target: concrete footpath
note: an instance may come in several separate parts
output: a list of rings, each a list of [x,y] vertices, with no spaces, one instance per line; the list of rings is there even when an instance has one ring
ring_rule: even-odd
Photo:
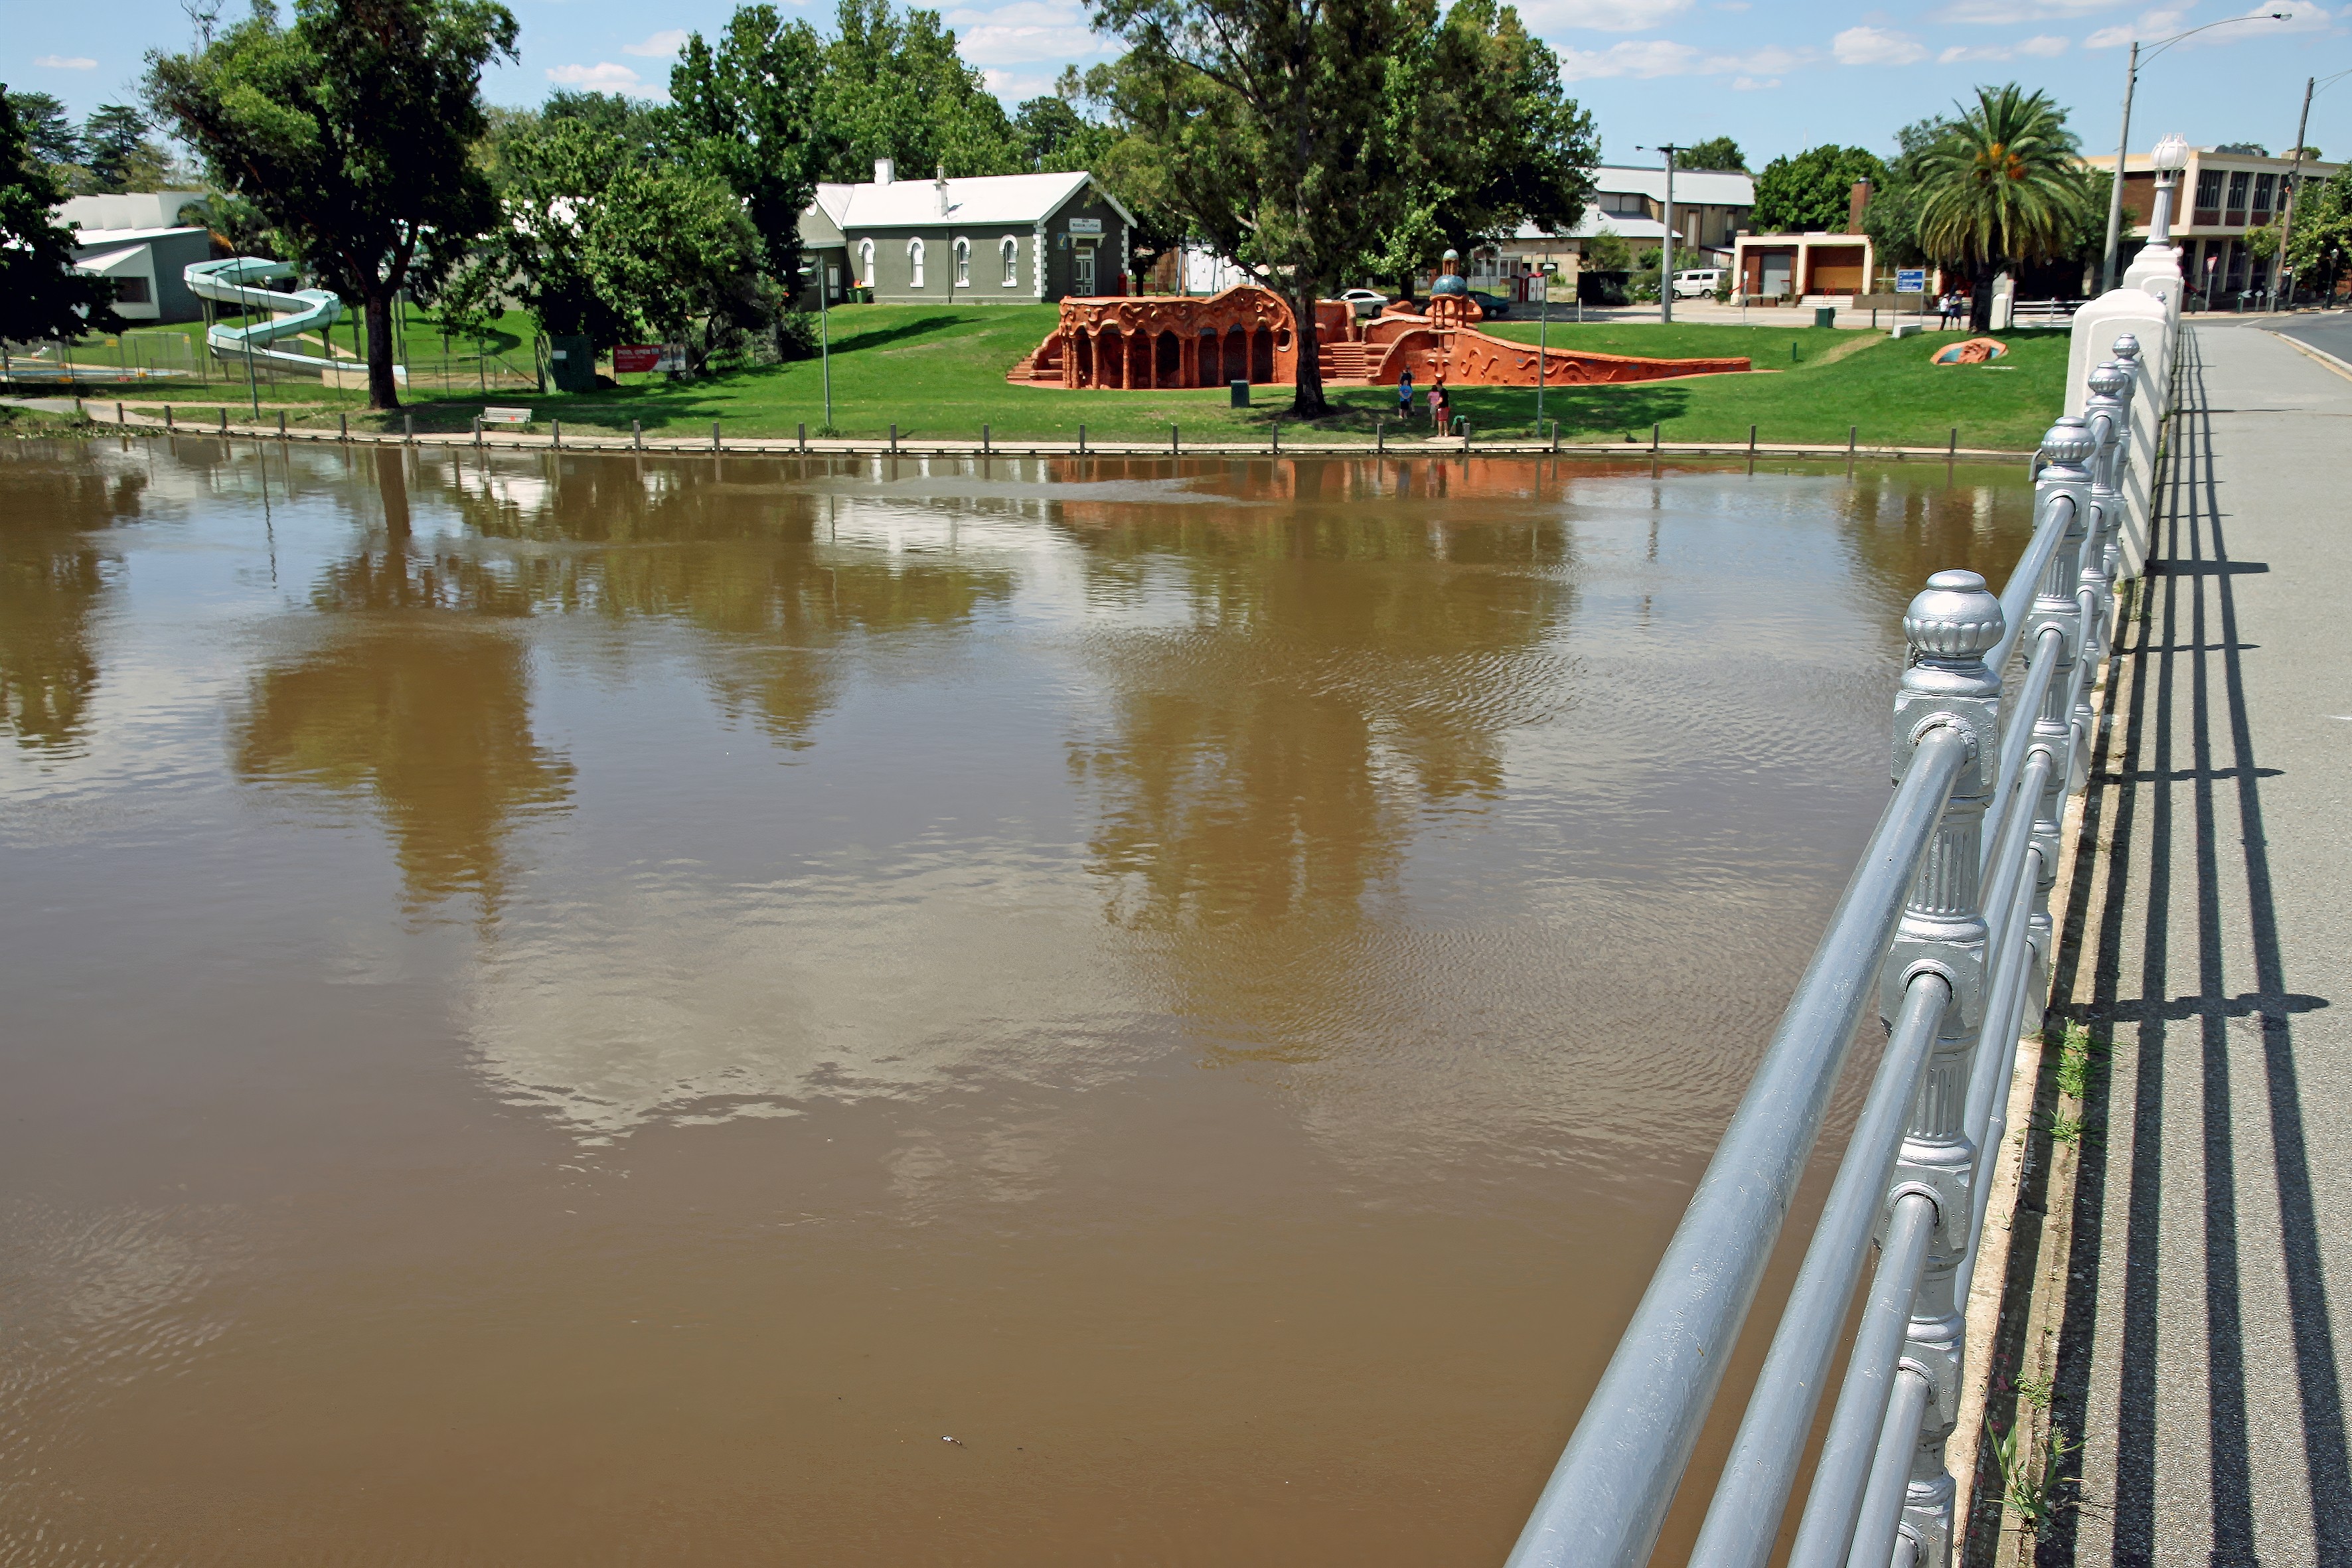
[[[2055,1421],[2085,1446],[2066,1468],[2078,1501],[2036,1545],[2038,1563],[2242,1568],[2352,1564],[2352,1468],[2345,1396],[2352,1373],[2352,379],[2257,328],[2206,321],[2189,329],[2150,572],[2124,626],[2107,698],[2112,727],[2086,804],[2055,988],[2062,1008],[2111,1044],[2092,1064],[2071,1206],[2053,1192],[2053,1244],[2064,1261],[2064,1315],[2055,1338]]]

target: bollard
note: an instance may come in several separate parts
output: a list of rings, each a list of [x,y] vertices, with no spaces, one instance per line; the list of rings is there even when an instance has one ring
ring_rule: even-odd
[[[163,420],[167,433],[172,432],[174,428],[173,406],[167,404],[163,407]]]
[[[1468,454],[1472,441],[1472,429],[1471,423],[1465,416],[1461,421],[1465,455]]]
[[[1758,427],[1755,424],[1751,424],[1749,430],[1748,441],[1748,457],[1752,461],[1756,454],[1757,447],[1757,435]]]
[[[127,418],[125,413],[123,402],[118,401],[116,405],[118,426],[127,425]]]
[[[1549,420],[1550,427],[1549,450],[1556,455],[1559,448],[1559,425],[1557,419]]]
[[[1855,455],[1858,431],[1858,426],[1849,425],[1848,458],[1851,464]]]
[[[714,420],[712,424],[712,448],[714,455],[718,454],[722,450],[719,421]]]
[[[338,438],[340,442],[347,443],[349,438],[348,434],[348,418],[347,414],[338,412]]]
[[[473,418],[473,443],[478,450],[485,446],[483,416],[478,411]]]
[[[894,456],[898,452],[898,426],[894,422],[890,425],[889,449]]]
[[[984,421],[982,427],[982,446],[983,456],[991,455],[992,451],[991,426]]]
[[[632,442],[634,449],[641,452],[643,448],[641,422],[634,417],[632,423]]]
[[[1661,425],[1654,422],[1652,441],[1650,445],[1652,453],[1654,457],[1659,451]]]
[[[415,444],[415,437],[413,415],[404,414],[404,438],[405,444],[411,445]]]
[[[1278,424],[1270,426],[1270,454],[1278,456],[1279,450],[1279,428]]]
[[[282,442],[287,437],[287,416],[285,411],[281,409],[277,415],[278,433]]]
[[[1171,456],[1181,456],[1180,432],[1178,424],[1171,423]]]
[[[807,450],[807,428],[804,421],[798,425],[797,439],[799,451],[804,455]]]
[[[560,418],[551,419],[551,448],[561,450],[561,423]]]
[[[1078,425],[1077,440],[1077,448],[1079,455],[1085,455],[1087,451],[1087,442],[1086,425],[1082,422]]]
[[[1375,417],[1376,454],[1384,453],[1384,420]]]
[[[1957,448],[1957,427],[1951,427],[1948,446],[1948,463],[1956,459]]]
[[[227,435],[228,424],[226,406],[218,410],[219,417],[219,431],[224,437]]]

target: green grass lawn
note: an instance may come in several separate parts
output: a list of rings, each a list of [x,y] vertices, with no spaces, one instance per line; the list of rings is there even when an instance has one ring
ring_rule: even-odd
[[[1761,442],[1843,443],[1852,425],[1864,444],[1942,447],[1955,428],[1962,447],[2030,450],[2058,411],[2068,343],[2063,332],[2014,333],[2009,356],[1996,367],[1933,367],[1927,360],[1937,341],[1804,327],[1552,323],[1544,333],[1553,346],[1662,357],[1748,355],[1763,374],[1545,391],[1543,414],[1568,441],[1647,439],[1654,423],[1666,440],[1743,442],[1752,423]],[[1007,384],[1003,372],[1050,331],[1058,313],[1054,306],[849,306],[830,312],[833,428],[855,437],[885,437],[894,422],[905,440],[977,438],[984,423],[999,441],[1075,439],[1082,421],[1092,439],[1160,441],[1176,424],[1188,442],[1263,438],[1276,423],[1297,437],[1370,435],[1376,418],[1397,429],[1392,388],[1335,388],[1333,416],[1307,426],[1291,420],[1287,387],[1255,387],[1253,408],[1231,409],[1226,391],[1076,392]],[[482,404],[521,405],[580,428],[626,431],[634,419],[650,435],[707,435],[714,419],[732,437],[789,437],[804,422],[813,435],[825,426],[823,365],[814,360],[678,382],[650,374],[592,394],[494,393],[487,399],[463,384],[442,393],[423,377],[407,400],[419,430],[465,428]],[[1455,408],[1486,437],[1537,434],[1534,389],[1456,388]],[[289,377],[259,390],[262,404],[284,405],[296,424],[331,423],[339,412],[367,426],[361,395]],[[142,388],[141,398],[204,406],[247,401],[245,387],[215,381],[210,387]],[[411,311],[407,341],[413,372],[439,357],[438,331],[423,312]],[[530,363],[530,323],[519,314],[500,322],[499,346],[518,367]],[[1536,322],[1496,323],[1496,336],[1534,342]]]

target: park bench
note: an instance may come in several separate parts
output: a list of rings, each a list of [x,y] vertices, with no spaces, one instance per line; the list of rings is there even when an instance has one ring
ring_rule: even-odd
[[[531,410],[524,407],[484,407],[479,416],[481,422],[487,425],[526,426],[531,422]]]

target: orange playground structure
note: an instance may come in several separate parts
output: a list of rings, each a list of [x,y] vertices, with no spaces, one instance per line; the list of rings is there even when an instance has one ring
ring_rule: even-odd
[[[1056,329],[1007,374],[1011,383],[1078,389],[1214,388],[1234,381],[1281,384],[1296,378],[1297,335],[1292,310],[1278,294],[1255,286],[1239,286],[1208,298],[1150,296],[1064,299]],[[1495,337],[1477,329],[1485,311],[1449,275],[1418,309],[1392,300],[1378,317],[1361,318],[1344,301],[1318,301],[1318,356],[1325,385],[1395,384],[1408,370],[1422,386],[1440,375],[1452,386],[1537,386],[1539,378],[1550,386],[1623,383],[1750,371],[1747,358],[1653,359],[1549,349]]]

